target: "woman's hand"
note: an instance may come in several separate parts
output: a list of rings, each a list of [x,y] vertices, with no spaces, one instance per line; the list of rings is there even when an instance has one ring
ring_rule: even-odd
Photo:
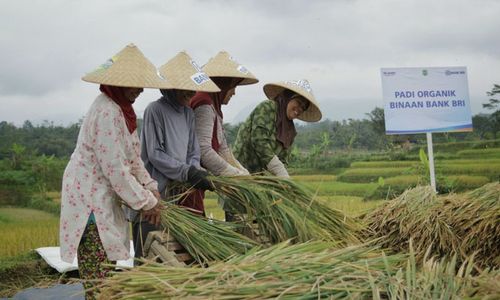
[[[154,190],[155,191],[152,191],[153,194],[158,200],[159,203],[161,199],[161,195],[158,190]]]
[[[239,167],[240,173],[242,176],[249,176],[250,174],[248,170],[246,168],[242,167],[240,169]]]
[[[156,225],[154,226],[159,226],[161,222],[161,214],[165,207],[162,202],[159,199],[157,203],[152,209],[148,210],[142,212],[144,219],[148,221],[150,223]],[[157,192],[158,193],[158,197],[156,198],[159,198],[159,193]]]
[[[278,157],[275,155],[272,159],[267,165],[267,169],[274,175],[278,177],[288,178],[290,177],[286,169],[284,164],[280,161]]]

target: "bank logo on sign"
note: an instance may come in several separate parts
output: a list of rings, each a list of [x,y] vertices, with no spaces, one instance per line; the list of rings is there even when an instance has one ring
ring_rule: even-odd
[[[423,71],[422,69],[422,74],[423,76],[427,76],[428,75],[428,71],[424,69]]]
[[[454,71],[446,70],[445,73],[446,76],[455,75],[461,74],[465,74],[465,72],[463,71]]]

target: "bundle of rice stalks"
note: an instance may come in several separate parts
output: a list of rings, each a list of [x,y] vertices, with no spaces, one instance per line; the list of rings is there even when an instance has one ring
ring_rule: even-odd
[[[387,285],[381,289],[386,293],[385,298],[394,299],[497,299],[500,295],[500,270],[493,271],[487,270],[476,273],[474,269],[475,264],[473,256],[465,259],[461,266],[458,264],[456,255],[449,259],[445,258],[440,260],[424,257],[423,261],[421,265],[416,264],[415,256],[410,245],[410,254],[406,263],[406,267],[401,269],[387,281]]]
[[[373,291],[372,286],[383,286],[388,274],[395,274],[397,265],[401,263],[403,256],[383,256],[373,248],[356,246],[333,251],[335,244],[319,241],[288,246],[286,242],[261,250],[253,250],[245,255],[233,258],[226,262],[218,262],[206,268],[167,268],[155,263],[140,266],[130,271],[117,273],[113,276],[104,280],[100,288],[104,299],[116,299],[139,298],[146,299],[209,299],[267,299],[271,298],[292,299],[331,298],[340,299],[350,299],[371,298]]]
[[[161,221],[164,228],[175,237],[175,238],[189,253],[197,262],[202,263],[227,259],[232,256],[243,254],[256,245],[254,241],[242,235],[235,232],[233,227],[226,223],[214,220],[209,220],[203,217],[196,215],[181,207],[176,205],[169,205],[162,213]]]
[[[215,193],[228,200],[224,203],[229,209],[241,213],[246,214],[247,222],[257,221],[260,232],[273,243],[281,242],[292,239],[296,242],[303,242],[313,239],[319,239],[339,242],[346,244],[358,241],[354,231],[359,230],[359,224],[339,210],[331,208],[315,200],[313,195],[293,181],[288,179],[268,176],[249,176],[247,177],[216,177],[210,178],[215,187]]]
[[[430,187],[418,187],[407,191],[397,198],[380,207],[363,218],[368,227],[364,232],[364,238],[379,238],[380,245],[398,252],[407,249],[409,240],[413,238],[417,260],[422,260],[427,249],[429,248],[431,255],[441,257],[454,254],[458,256],[459,261],[463,261],[467,257],[476,253],[476,265],[484,267],[500,267],[499,257],[500,249],[500,183],[492,183],[466,194],[452,194],[445,196],[436,196]]]
[[[306,243],[290,245],[283,243],[261,250],[253,250],[245,255],[233,258],[225,262],[219,262],[206,268],[166,268],[162,265],[154,263],[143,265],[129,271],[116,273],[112,277],[104,279],[100,286],[102,299],[267,299],[271,298],[290,299],[458,299],[469,297],[475,297],[483,299],[492,299],[500,294],[500,271],[484,271],[476,276],[472,275],[472,261],[458,267],[455,260],[438,262],[432,259],[426,259],[422,265],[417,267],[414,254],[386,256],[372,246],[360,245],[335,250],[335,244],[319,241]]]
[[[365,238],[380,238],[379,243],[382,247],[393,249],[396,253],[408,250],[410,238],[414,241],[416,255],[419,259],[423,258],[426,250],[431,247],[431,253],[441,256],[446,255],[450,249],[458,249],[460,243],[457,237],[452,231],[448,224],[444,222],[442,207],[437,197],[431,187],[419,187],[405,191],[402,195],[380,207],[367,215],[364,219],[368,226],[364,233]]]
[[[500,182],[486,184],[484,186],[459,197],[448,196],[451,198],[448,203],[445,197],[446,216],[450,226],[460,238],[460,251],[463,257],[476,252],[475,257],[480,266],[500,268]]]

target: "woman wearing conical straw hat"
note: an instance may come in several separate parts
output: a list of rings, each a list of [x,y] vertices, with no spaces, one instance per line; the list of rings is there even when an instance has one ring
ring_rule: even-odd
[[[249,173],[235,158],[228,145],[226,139],[223,129],[223,120],[222,105],[227,105],[232,97],[235,95],[235,90],[237,86],[253,84],[257,83],[258,79],[246,68],[240,64],[225,51],[221,51],[206,64],[203,69],[206,73],[217,85],[222,91],[209,93],[205,92],[198,92],[191,100],[190,106],[194,109],[196,120],[196,131],[200,145],[201,155],[201,164],[214,175],[227,176],[248,175]]]
[[[169,88],[168,82],[159,76],[155,67],[134,44],[130,44],[95,70],[81,78],[85,81],[100,84],[100,93],[86,114],[81,127],[76,147],[65,170],[62,185],[60,227],[60,253],[63,261],[71,263],[77,255],[80,277],[85,280],[103,278],[111,269],[103,264],[129,258],[129,249],[128,224],[121,208],[120,199],[130,207],[144,212],[144,217],[153,223],[158,223],[162,206],[159,199],[156,181],[151,178],[140,159],[139,139],[136,130],[136,116],[132,105],[144,88]],[[84,281],[84,287],[92,288],[92,281]],[[87,291],[86,298],[94,298],[93,291]]]
[[[256,107],[239,129],[235,143],[234,152],[237,159],[251,172],[269,171],[272,175],[283,177],[290,177],[285,166],[287,162],[296,133],[293,120],[297,119],[308,122],[315,122],[320,120],[322,115],[311,89],[308,80],[298,80],[266,84],[263,91],[269,99],[262,102]]]
[[[196,92],[218,92],[219,89],[192,59],[186,52],[181,52],[159,68],[159,72],[171,83],[171,87],[160,90],[162,95],[160,99],[149,104],[144,112],[143,127],[141,134],[141,156],[146,168],[154,179],[158,181],[159,191],[163,197],[172,196],[177,192],[170,188],[174,182],[185,182],[197,189],[178,204],[187,207],[199,214],[204,215],[204,207],[203,202],[204,190],[213,189],[211,184],[205,177],[209,174],[200,165],[200,151],[195,132],[195,119],[193,111],[189,106],[189,101]],[[142,257],[142,245],[150,231],[158,230],[158,226],[145,222],[141,222],[136,217],[133,221],[133,231],[136,253],[136,257]]]

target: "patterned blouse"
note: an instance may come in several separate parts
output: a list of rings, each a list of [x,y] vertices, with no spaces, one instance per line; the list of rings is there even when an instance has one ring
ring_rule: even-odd
[[[96,99],[87,113],[79,133],[77,145],[65,170],[62,184],[60,230],[60,252],[62,260],[71,263],[75,257],[78,246],[90,214],[94,214],[100,237],[107,255],[111,261],[129,259],[129,243],[128,224],[123,213],[120,200],[125,202],[134,209],[150,209],[156,205],[157,200],[151,191],[157,189],[157,183],[149,175],[143,165],[140,155],[139,141],[136,131],[129,133],[120,107],[104,94],[100,94]]]
[[[277,118],[277,103],[272,100],[265,100],[256,107],[247,119],[241,126],[238,132],[233,152],[235,156],[248,171],[252,173],[264,171],[267,165],[275,155],[286,165],[292,148],[286,149],[277,139],[276,116]]]

